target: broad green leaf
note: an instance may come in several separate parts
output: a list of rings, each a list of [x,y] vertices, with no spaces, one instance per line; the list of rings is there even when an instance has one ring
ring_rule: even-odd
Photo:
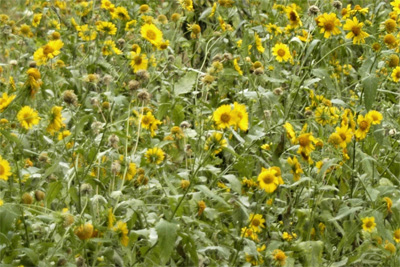
[[[374,104],[376,96],[378,85],[378,78],[376,75],[372,74],[362,80],[362,84],[364,88],[364,104],[367,111],[371,109],[373,104]]]
[[[185,117],[183,109],[184,109],[182,105],[178,104],[179,105],[175,105],[172,111],[172,113],[171,117],[175,125],[181,125],[179,124],[183,121]]]
[[[18,214],[11,210],[6,206],[2,206],[4,207],[0,207],[0,233],[2,233],[7,236],[7,232],[12,229],[14,220],[18,217]]]
[[[324,243],[321,241],[305,241],[307,242],[303,242],[299,243],[298,248],[300,249],[301,253],[301,259],[303,263],[303,266],[308,267],[321,266],[322,264],[322,255]]]
[[[192,90],[193,85],[194,85],[197,78],[197,73],[192,71],[189,71],[191,72],[187,72],[181,79],[179,79],[175,85],[174,89],[175,95],[180,95],[188,93]]]
[[[159,223],[156,224],[155,228],[157,232],[158,236],[158,245],[157,245],[160,249],[160,263],[161,265],[165,265],[169,260],[172,253],[174,249],[175,245],[174,245],[177,238],[177,234],[178,226],[175,224],[162,219]]]
[[[57,196],[61,190],[63,186],[62,185],[61,181],[57,181],[52,183],[48,186],[48,188],[46,196],[46,201],[47,207],[49,207],[51,203]]]
[[[229,207],[228,203],[221,197],[217,195],[213,192],[207,187],[204,185],[197,185],[195,188],[199,190],[205,194],[207,196],[215,200],[226,207]]]
[[[241,184],[240,180],[234,175],[230,174],[228,175],[224,175],[223,178],[229,181],[230,186],[232,189],[233,190],[238,193],[241,193]]]
[[[338,215],[335,217],[329,220],[330,221],[334,221],[339,220],[347,216],[356,212],[357,211],[362,209],[362,207],[356,207],[350,208],[346,206],[344,206],[338,211]]]

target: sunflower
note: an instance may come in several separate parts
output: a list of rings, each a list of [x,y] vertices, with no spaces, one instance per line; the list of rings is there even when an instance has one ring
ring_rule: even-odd
[[[234,107],[232,111],[233,115],[234,113],[233,117],[236,118],[235,127],[235,128],[239,127],[241,131],[247,131],[248,129],[248,114],[246,111],[246,107],[244,104],[240,104],[236,102],[234,102]]]
[[[227,141],[224,137],[223,139],[223,134],[218,132],[214,132],[210,137],[208,137],[205,143],[204,149],[208,152],[211,148],[212,150],[212,154],[215,155],[219,154],[225,146],[226,148],[227,146]]]
[[[286,260],[287,256],[286,255],[283,251],[279,249],[275,249],[272,253],[274,261],[275,261],[276,265],[280,266],[284,266],[286,264]]]
[[[130,17],[126,8],[124,7],[117,7],[113,9],[113,12],[111,12],[112,19],[117,19],[125,21],[130,19]]]
[[[286,135],[288,139],[289,139],[292,144],[295,144],[296,142],[296,135],[294,131],[293,126],[288,122],[287,122],[282,126],[284,127],[286,131]]]
[[[346,126],[341,126],[343,127],[336,127],[336,132],[339,136],[340,137],[340,141],[339,146],[343,148],[346,148],[348,143],[350,143],[353,135],[353,131]]]
[[[181,6],[182,8],[188,10],[186,11],[191,11],[195,10],[193,8],[193,1],[191,0],[178,0],[178,2]]]
[[[262,170],[257,179],[259,181],[259,185],[261,189],[263,189],[268,193],[273,193],[277,188],[279,184],[279,181],[276,175],[277,171],[271,168],[268,169],[262,168]]]
[[[38,13],[39,14],[34,14],[32,22],[32,26],[34,27],[38,27],[42,18],[43,15]]]
[[[313,137],[312,133],[302,133],[304,134],[300,134],[298,138],[296,139],[296,143],[299,143],[300,146],[297,152],[299,154],[304,154],[302,153],[309,155],[315,148],[313,144],[314,143],[316,142],[315,138]]]
[[[115,5],[113,4],[108,0],[101,0],[101,8],[106,10],[110,10],[114,9]]]
[[[8,180],[8,177],[12,175],[10,166],[8,161],[4,159],[0,156],[0,179],[6,181]]]
[[[17,114],[17,118],[23,128],[27,129],[31,129],[33,126],[38,124],[40,120],[40,118],[38,115],[37,111],[33,110],[32,108],[28,106],[24,106]]]
[[[88,26],[90,25],[84,24],[86,25],[79,26],[77,27],[78,33],[78,35],[82,40],[87,41],[91,41],[97,38],[97,34],[96,30],[90,27]]]
[[[391,76],[394,82],[396,82],[396,83],[400,81],[400,67],[396,67],[393,71]]]
[[[116,25],[111,22],[104,21],[100,21],[97,25],[96,29],[101,32],[103,32],[110,35],[115,35],[117,31]]]
[[[236,114],[233,113],[230,105],[223,105],[214,111],[213,115],[213,119],[216,124],[218,129],[223,129],[228,128],[233,125],[235,125],[236,121],[237,121]]]
[[[356,44],[365,43],[365,38],[369,36],[369,34],[363,31],[362,28],[364,25],[364,23],[360,22],[357,21],[359,20],[355,17],[353,17],[353,20],[348,19],[347,18],[346,23],[343,27],[344,30],[349,31],[350,31],[346,36],[347,39],[352,39],[353,37],[353,44]]]
[[[234,68],[238,73],[241,77],[243,74],[243,72],[240,67],[238,63],[238,59],[236,57],[233,61]]]
[[[59,54],[60,54],[60,50],[64,45],[64,43],[60,40],[54,40],[52,41],[51,41],[45,45],[36,50],[33,56],[33,57],[36,62],[38,66],[45,64],[48,60],[53,58]]]
[[[145,152],[145,157],[147,160],[147,162],[153,164],[153,163],[157,165],[161,163],[164,159],[165,158],[163,150],[157,147],[153,147],[155,148],[148,149],[146,153]]]
[[[289,48],[286,44],[278,43],[272,48],[272,53],[276,58],[276,60],[280,62],[284,61],[286,62],[292,58],[292,57],[290,53]]]
[[[140,47],[137,52],[131,51],[131,63],[130,63],[132,70],[133,68],[134,73],[138,72],[140,70],[147,70],[148,66],[148,60],[146,54],[140,54],[141,50],[140,49]]]
[[[114,54],[119,55],[123,52],[117,48],[115,42],[112,40],[106,40],[103,44],[102,50],[102,54],[105,55],[105,56]]]
[[[261,53],[264,53],[265,49],[262,45],[262,41],[258,34],[256,32],[254,35],[256,45],[256,49]]]
[[[386,203],[386,205],[388,213],[391,213],[392,211],[391,209],[393,204],[392,200],[388,197],[384,197],[383,199]]]
[[[298,161],[297,157],[294,156],[293,158],[289,157],[288,157],[287,161],[291,167],[291,171],[289,171],[293,174],[294,178],[294,181],[296,181],[300,180],[300,176],[303,171],[299,162]]]
[[[54,106],[51,111],[51,115],[50,122],[46,130],[49,134],[54,135],[54,133],[58,131],[63,127],[65,127],[65,124],[62,122],[64,118],[62,118],[62,113],[61,115],[62,107],[60,106]]]
[[[366,116],[370,118],[373,125],[380,124],[383,118],[383,117],[381,113],[375,110],[372,110],[368,112]]]
[[[321,28],[320,32],[324,34],[324,38],[328,38],[332,35],[335,35],[340,34],[340,30],[337,26],[341,26],[340,20],[337,18],[335,13],[331,13],[329,14],[325,13],[319,17],[319,21],[318,26],[322,27]]]
[[[76,228],[75,228],[74,232],[78,237],[78,238],[82,240],[86,240],[92,237],[94,230],[94,228],[92,224],[90,223],[85,223],[87,224],[82,224]]]
[[[3,93],[1,98],[0,99],[0,112],[3,112],[5,108],[6,109],[16,96],[17,95],[10,95],[9,97],[7,93]]]
[[[292,6],[288,6],[285,11],[290,25],[288,26],[292,29],[299,28],[297,27],[302,26],[302,23],[298,14],[296,10],[297,9]]]
[[[375,219],[374,217],[366,217],[362,219],[363,224],[362,227],[364,231],[371,232],[375,229],[376,226]]]
[[[258,237],[257,233],[254,231],[252,227],[243,227],[241,230],[241,235],[245,237],[250,237],[252,240],[257,241],[259,240]]]
[[[357,119],[358,128],[355,133],[357,140],[361,140],[365,138],[370,128],[371,124],[372,121],[370,117],[361,115],[359,115]]]
[[[397,13],[398,14],[400,14],[400,0],[396,0],[392,2],[390,2],[390,5],[394,6],[393,7],[393,11]]]
[[[392,34],[387,34],[385,35],[383,40],[386,45],[387,45],[389,49],[390,48],[392,49],[397,47],[398,43],[397,38]]]
[[[120,237],[120,241],[122,245],[126,247],[129,243],[129,239],[128,235],[129,229],[128,231],[127,225],[126,223],[122,221],[118,221],[116,225],[113,229],[113,231],[117,233]]]
[[[400,241],[400,229],[396,229],[394,232],[393,237],[396,243],[399,243]]]
[[[341,12],[342,18],[343,20],[348,18],[350,16],[351,10],[351,4],[348,4],[347,7],[342,9]]]
[[[260,228],[265,228],[265,224],[264,226],[265,220],[261,214],[257,214],[251,213],[249,217],[249,220],[250,226],[253,230],[255,232],[260,232],[263,230]]]
[[[31,37],[33,37],[33,32],[32,34],[30,26],[26,24],[22,24],[20,27],[19,31],[22,36],[30,38]]]
[[[282,32],[282,31],[280,27],[275,24],[270,23],[264,26],[268,29],[266,30],[271,33],[275,36],[276,36],[283,33]]]
[[[141,36],[155,46],[158,46],[162,41],[163,35],[161,31],[153,24],[144,24],[141,28]]]

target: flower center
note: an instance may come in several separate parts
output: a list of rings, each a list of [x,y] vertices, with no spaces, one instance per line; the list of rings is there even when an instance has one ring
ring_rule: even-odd
[[[151,30],[148,30],[146,33],[147,38],[149,38],[151,40],[155,40],[157,36],[155,32]]]
[[[229,122],[231,117],[230,116],[229,114],[225,113],[223,114],[222,114],[220,118],[222,122],[227,123]]]
[[[353,34],[356,36],[360,35],[361,31],[361,28],[358,26],[353,26],[352,29]]]
[[[325,30],[328,31],[328,32],[333,30],[334,28],[334,23],[331,21],[327,21],[324,26]]]
[[[300,136],[299,138],[299,142],[300,146],[305,147],[306,147],[310,144],[310,140],[309,140],[308,136]]]
[[[260,220],[256,218],[254,218],[252,222],[252,226],[253,225],[257,227],[260,225]]]
[[[135,65],[140,65],[142,63],[142,59],[141,56],[136,56],[134,59]]]
[[[47,56],[49,54],[53,53],[54,51],[53,47],[52,47],[49,45],[45,45],[45,47],[43,49],[43,53]]]
[[[293,11],[291,11],[289,15],[290,21],[295,22],[296,22],[298,17],[297,18],[297,14]]]
[[[268,175],[264,175],[263,179],[264,183],[269,184],[271,184],[274,180],[275,177],[273,175],[267,174]]]
[[[278,56],[283,57],[285,54],[285,50],[281,48],[281,50],[280,48],[277,52]]]
[[[368,221],[366,224],[367,229],[368,228],[371,228],[373,226],[373,222],[372,221]]]
[[[1,163],[0,166],[0,175],[3,175],[5,173],[5,169],[3,165]]]
[[[340,133],[340,136],[343,141],[345,141],[347,136],[346,135],[345,133]]]
[[[400,239],[400,231],[395,231],[394,235],[396,239]]]
[[[362,121],[359,126],[361,130],[366,130],[368,127],[368,122],[366,121]]]

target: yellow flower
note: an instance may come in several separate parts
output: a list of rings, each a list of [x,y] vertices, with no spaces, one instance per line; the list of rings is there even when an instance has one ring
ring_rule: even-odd
[[[232,111],[233,115],[233,117],[236,121],[235,122],[235,128],[239,127],[242,131],[247,131],[248,129],[248,114],[246,110],[246,106],[244,104],[240,104],[236,102],[234,102],[234,107]]]
[[[103,32],[110,35],[115,35],[117,31],[116,25],[111,22],[101,21],[97,24],[97,27],[96,27],[98,31]]]
[[[162,42],[163,36],[162,32],[153,24],[144,24],[141,28],[141,36],[155,46],[157,46]]]
[[[67,137],[71,135],[71,132],[69,130],[65,130],[61,132],[60,132],[58,136],[58,140],[60,140],[60,141]]]
[[[117,48],[115,42],[112,40],[106,40],[103,44],[102,50],[102,54],[107,56],[108,55],[112,55],[114,53],[118,55],[119,55],[123,52]]]
[[[22,24],[20,27],[20,34],[26,37],[33,37],[33,32],[32,34],[30,26],[26,24]]]
[[[346,148],[348,143],[350,143],[353,135],[353,131],[346,126],[341,126],[343,127],[338,127],[336,128],[336,132],[339,136],[340,137],[340,141],[339,146],[343,148]]]
[[[275,37],[276,36],[283,33],[282,32],[282,31],[280,27],[275,24],[272,24],[270,23],[264,26],[266,27],[268,32],[272,33]]]
[[[85,25],[79,26],[78,27],[78,35],[82,40],[87,41],[91,41],[97,38],[97,34],[96,30],[90,27],[86,24]]]
[[[151,131],[151,136],[153,137],[155,134],[155,130],[157,130],[159,125],[161,124],[161,121],[156,119],[151,112],[147,112],[147,114],[142,116],[141,117],[141,125],[143,128]]]
[[[353,44],[356,44],[365,43],[365,41],[364,39],[369,36],[369,34],[363,31],[362,28],[364,24],[365,23],[359,22],[358,23],[358,19],[355,17],[353,17],[353,20],[348,19],[347,18],[346,23],[343,27],[344,30],[349,31],[350,31],[346,36],[347,39],[352,39],[353,37]]]
[[[112,227],[114,224],[115,220],[116,220],[111,207],[110,209],[109,207],[108,212],[108,228],[112,228]]]
[[[42,14],[34,14],[34,16],[32,22],[32,26],[34,27],[38,27],[42,18]]]
[[[93,231],[94,229],[92,224],[91,223],[87,223],[85,224],[83,226],[83,224],[76,228],[75,228],[74,232],[78,237],[78,238],[82,240],[86,240],[92,237]]]
[[[122,245],[126,247],[129,243],[129,239],[128,235],[129,229],[128,231],[127,225],[126,223],[122,221],[118,221],[116,226],[112,229],[120,236],[120,241]]]
[[[206,207],[206,203],[202,200],[198,202],[198,216],[201,216],[204,211]]]
[[[386,243],[384,247],[384,249],[388,251],[393,254],[396,252],[396,247],[390,242],[386,241]]]
[[[9,97],[7,93],[3,93],[1,98],[0,99],[0,112],[3,112],[5,108],[7,108],[12,101],[16,96],[17,95],[10,95]]]
[[[252,227],[243,227],[241,230],[241,235],[245,237],[250,237],[252,240],[257,241],[258,241],[258,236],[254,230],[253,231]]]
[[[37,111],[33,110],[32,108],[28,106],[24,106],[19,112],[18,111],[17,118],[23,128],[28,129],[30,129],[34,126],[32,125],[37,125],[39,122],[40,118],[38,115]]]
[[[192,0],[178,0],[178,1],[182,8],[188,10],[186,11],[191,11],[195,10],[193,8],[193,4]]]
[[[396,67],[393,71],[391,76],[394,82],[397,82],[395,83],[399,82],[400,78],[400,67]]]
[[[286,255],[283,251],[279,249],[276,249],[272,252],[273,258],[274,259],[276,264],[280,266],[284,266],[285,265],[287,256]]]
[[[54,135],[54,133],[58,131],[63,127],[65,127],[65,124],[62,122],[64,118],[62,118],[62,113],[61,115],[62,107],[60,106],[54,106],[51,111],[51,115],[50,122],[46,130],[52,135]]]
[[[366,217],[362,219],[363,224],[362,227],[364,231],[371,232],[375,229],[376,226],[375,219],[374,217]]]
[[[399,243],[400,241],[400,229],[396,229],[394,232],[393,237],[396,243]]]
[[[161,163],[164,159],[165,158],[163,150],[157,147],[153,147],[155,148],[148,149],[146,153],[145,152],[145,156],[146,158],[148,163],[153,163],[157,165]]]
[[[240,75],[242,76],[243,74],[243,72],[240,67],[238,63],[238,59],[236,57],[233,61],[233,64],[235,69],[239,74]]]
[[[400,14],[400,0],[396,0],[392,2],[389,3],[393,6],[393,11],[397,13],[398,14]]]
[[[103,9],[110,10],[114,8],[116,6],[113,4],[108,0],[101,0],[101,8]]]
[[[213,119],[217,125],[217,128],[222,129],[228,128],[236,123],[237,120],[235,116],[236,114],[233,113],[230,105],[223,105],[218,108],[218,109],[214,111],[213,115]]]
[[[272,48],[272,53],[276,58],[276,60],[280,62],[284,61],[286,62],[292,58],[292,57],[290,53],[289,48],[286,44],[278,43]]]
[[[112,18],[115,19],[123,20],[125,21],[130,19],[130,17],[126,8],[119,6],[121,7],[114,8],[112,12],[111,13]]]
[[[360,114],[357,119],[358,128],[355,133],[357,140],[361,140],[365,138],[370,128],[372,122],[370,117],[366,116],[364,118],[364,116]]]
[[[279,181],[276,175],[277,173],[277,171],[271,168],[268,169],[262,168],[262,170],[257,179],[259,182],[260,188],[265,190],[268,193],[273,193],[277,188],[279,184]]]
[[[256,49],[261,53],[264,53],[265,49],[262,45],[262,41],[258,34],[256,32],[254,35],[256,45]]]
[[[303,171],[299,162],[298,161],[297,157],[294,156],[293,158],[289,157],[288,157],[287,161],[291,167],[291,171],[289,171],[293,174],[294,178],[294,181],[298,181],[300,178],[301,173],[303,173]]]
[[[300,146],[297,152],[298,154],[302,154],[303,153],[309,155],[315,148],[313,145],[314,142],[315,144],[315,139],[312,134],[313,133],[302,133],[304,134],[300,134],[296,141],[296,143],[298,142]]]
[[[286,122],[283,127],[285,128],[287,135],[287,137],[293,145],[294,144],[296,143],[296,135],[294,131],[293,126],[288,122]]]
[[[393,203],[391,199],[388,197],[384,197],[383,199],[386,203],[387,210],[390,214],[392,212],[391,208],[392,208]]]
[[[293,29],[298,27],[303,25],[298,14],[295,7],[291,6],[288,6],[285,11],[290,24],[289,26]]]
[[[320,32],[324,34],[324,38],[328,38],[332,35],[336,35],[340,34],[340,30],[337,26],[341,26],[340,20],[337,18],[335,13],[331,13],[329,14],[325,13],[319,17],[318,24],[321,28]]]
[[[9,177],[12,175],[10,166],[8,161],[4,159],[0,156],[0,179],[6,181],[8,180],[8,176]]]
[[[214,16],[216,11],[217,5],[217,4],[218,3],[214,2],[209,16],[208,17],[210,18]]]
[[[398,44],[397,38],[392,34],[387,34],[385,35],[383,40],[386,45],[390,48],[396,48]]]
[[[137,23],[137,20],[132,20],[128,22],[127,22],[125,26],[125,31],[130,31],[134,29],[134,25],[135,27]]]
[[[129,163],[128,169],[126,174],[125,179],[128,181],[132,180],[135,175],[136,175],[137,171],[136,164],[134,163]]]
[[[215,155],[219,154],[223,149],[225,147],[227,147],[227,142],[225,138],[223,138],[223,134],[218,132],[214,132],[210,137],[208,137],[205,143],[204,149],[208,152],[211,148],[212,149],[212,153]]]
[[[260,232],[263,230],[260,228],[265,228],[265,224],[264,226],[265,220],[261,214],[257,214],[251,213],[249,217],[249,220],[250,226],[253,230],[255,232]]]
[[[366,116],[370,118],[373,125],[380,124],[383,118],[382,114],[380,112],[373,110],[372,110],[368,112]]]
[[[3,199],[0,198],[0,207],[3,206],[4,202]]]
[[[138,52],[131,51],[131,64],[130,62],[131,67],[135,73],[140,70],[147,70],[148,66],[148,60],[146,54],[140,54],[141,51],[139,47],[137,51]]]
[[[59,54],[60,54],[60,50],[64,45],[64,43],[60,40],[54,40],[52,41],[51,41],[45,45],[36,50],[33,56],[33,57],[36,62],[38,66],[45,64],[48,60],[53,58]]]

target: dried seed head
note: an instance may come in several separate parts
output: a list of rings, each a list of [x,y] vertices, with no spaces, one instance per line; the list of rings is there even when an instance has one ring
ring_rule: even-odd
[[[307,117],[309,117],[313,115],[313,112],[310,110],[306,110],[308,111],[305,111],[304,115]]]
[[[117,149],[118,147],[119,140],[118,136],[117,136],[114,134],[110,136],[108,140],[109,144],[109,146],[110,146]]]
[[[76,95],[73,90],[68,90],[64,91],[63,95],[63,99],[65,103],[70,104],[76,106],[77,104],[77,100],[78,100]]]
[[[149,101],[151,99],[151,95],[146,91],[144,90],[140,92],[139,91],[138,96],[137,94],[139,100],[144,101]]]
[[[44,199],[45,197],[45,193],[43,191],[37,190],[35,192],[35,197],[36,201],[40,201]]]
[[[92,129],[95,134],[99,134],[99,133],[103,128],[103,123],[99,122],[100,121],[96,121],[92,123],[91,126]]]
[[[274,89],[273,93],[278,96],[282,95],[283,91],[282,88],[278,87],[279,88]]]
[[[112,82],[113,78],[111,75],[107,74],[102,78],[103,83],[107,85]]]
[[[266,118],[270,118],[271,116],[271,111],[269,110],[264,110],[264,115]]]
[[[25,204],[29,205],[33,203],[33,197],[30,195],[32,194],[30,194],[26,192],[26,193],[23,194],[21,198],[23,204]]]
[[[224,53],[223,56],[225,60],[229,61],[233,59],[233,57],[231,53]]]
[[[257,68],[254,70],[254,74],[256,75],[260,75],[264,74],[264,69],[260,67],[261,68]]]
[[[186,121],[182,121],[182,124],[181,122],[180,126],[182,129],[191,128],[191,124],[190,123]]]
[[[49,160],[48,155],[47,153],[43,152],[39,155],[39,156],[38,160],[42,163],[48,163]]]
[[[29,61],[29,67],[32,68],[36,68],[37,65],[35,61],[31,61],[30,63]]]
[[[126,40],[121,38],[117,40],[117,44],[119,47],[123,47],[124,46],[126,41],[124,41]]]
[[[148,71],[146,70],[140,70],[136,72],[137,77],[140,79],[144,80],[148,80],[150,77],[150,75]]]
[[[334,7],[339,10],[342,9],[342,2],[340,1],[334,1],[333,3],[333,7]]]
[[[132,80],[130,81],[129,81],[128,85],[128,89],[133,91],[139,89],[140,85],[140,83],[136,80]]]
[[[117,160],[115,160],[111,165],[111,173],[112,171],[113,175],[117,175],[120,172],[121,168],[120,162]]]
[[[9,64],[13,66],[17,66],[18,65],[18,61],[16,60],[10,60]]]
[[[84,194],[90,194],[92,191],[92,186],[90,184],[86,183],[85,183],[81,185],[81,193]]]
[[[74,220],[74,216],[68,213],[67,214],[63,214],[63,227],[65,228],[73,224],[75,219]]]

